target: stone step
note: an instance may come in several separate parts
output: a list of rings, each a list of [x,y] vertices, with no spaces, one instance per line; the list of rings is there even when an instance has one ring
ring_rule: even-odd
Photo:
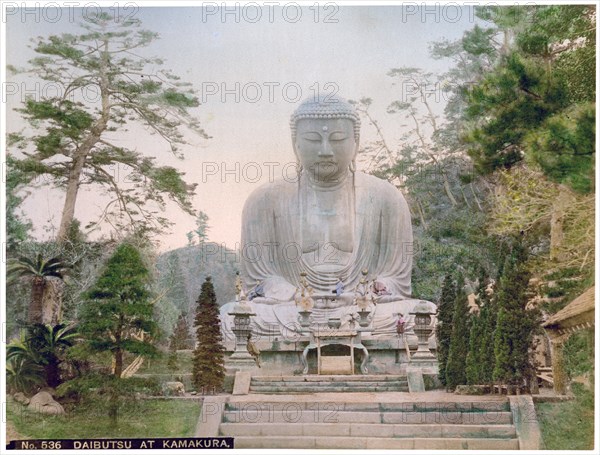
[[[390,411],[413,412],[423,412],[434,411],[444,413],[456,411],[469,412],[486,412],[493,413],[499,411],[510,411],[509,401],[505,397],[503,400],[493,401],[423,402],[410,401],[400,402],[386,402],[382,403],[374,402],[325,402],[286,400],[288,401],[232,401],[226,404],[226,410],[276,410],[289,409],[291,405],[296,409],[312,411],[318,409],[345,411],[365,411],[386,412]]]
[[[256,387],[258,386],[263,387],[329,387],[340,386],[344,387],[361,386],[380,386],[385,387],[393,385],[408,385],[408,380],[388,381],[368,381],[326,382],[322,381],[308,382],[286,382],[258,381],[252,380],[249,385]]]
[[[250,385],[250,393],[275,394],[320,393],[329,392],[331,393],[368,392],[376,393],[381,392],[408,392],[408,385],[373,386],[371,385],[358,386],[354,385],[350,386],[305,387],[289,386],[283,386],[279,387],[275,386],[256,386]]]
[[[289,437],[304,436],[358,437],[387,438],[483,438],[509,439],[516,438],[516,433],[514,425],[477,425],[427,424],[378,424],[348,423],[288,423],[284,425],[259,423],[223,423],[220,427],[220,436],[285,436]]]
[[[382,411],[399,411],[410,412],[408,411],[423,412],[431,411],[446,412],[458,411],[467,412],[497,412],[510,411],[510,405],[508,399],[496,401],[479,401],[433,402],[389,402],[380,404]]]
[[[389,449],[410,450],[414,449],[429,450],[463,450],[467,449],[476,450],[519,450],[518,439],[472,438],[387,438],[365,437],[297,436],[292,438],[279,436],[240,436],[235,438],[235,448],[259,448],[263,449],[276,448],[299,449]]]
[[[512,423],[512,413],[503,411],[488,412],[450,411],[446,412],[432,411],[390,412],[364,411],[340,411],[333,406],[329,409],[318,408],[312,409],[305,409],[291,401],[288,406],[279,410],[254,408],[248,407],[235,410],[225,410],[223,417],[223,423],[345,423],[424,424],[489,425],[507,425]]]
[[[337,382],[360,381],[376,381],[374,382],[405,380],[407,379],[405,375],[360,375],[312,375],[290,376],[253,376],[251,381],[272,382]]]

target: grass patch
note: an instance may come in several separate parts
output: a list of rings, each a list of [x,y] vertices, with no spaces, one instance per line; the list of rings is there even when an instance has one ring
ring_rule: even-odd
[[[594,392],[579,384],[573,383],[572,387],[575,399],[571,401],[559,403],[541,403],[536,406],[536,410],[542,435],[543,449],[550,450],[592,450],[594,446]]]
[[[119,420],[116,427],[112,427],[108,417],[106,411],[90,405],[76,407],[74,410],[62,416],[50,416],[28,411],[26,407],[9,399],[7,406],[7,418],[17,432],[24,437],[30,439],[66,439],[89,438],[135,438],[190,437],[194,435],[195,427],[199,417],[201,405],[197,402],[186,400],[143,400],[133,404],[129,403],[119,411]]]

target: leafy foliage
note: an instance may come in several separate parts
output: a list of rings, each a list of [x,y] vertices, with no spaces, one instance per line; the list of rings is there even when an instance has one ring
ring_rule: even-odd
[[[9,371],[14,385],[22,390],[38,382],[36,374],[40,375],[48,386],[54,388],[61,383],[60,365],[66,358],[67,348],[72,347],[79,335],[74,326],[66,324],[58,324],[53,326],[48,324],[34,324],[20,332],[19,338],[12,340],[7,347],[7,359],[10,365]]]
[[[7,361],[6,366],[6,382],[9,391],[16,392],[22,392],[27,393],[32,390],[37,386],[43,384],[43,368],[29,359],[24,357],[16,357]]]
[[[22,219],[18,212],[19,206],[25,197],[18,195],[18,191],[27,180],[26,175],[18,170],[15,165],[15,158],[11,155],[7,153],[6,160],[6,216],[7,252],[14,252],[22,242],[26,241],[32,226],[29,221]],[[10,137],[7,142],[10,144]]]
[[[527,159],[533,163],[538,164],[543,172],[551,181],[564,184],[579,193],[590,193],[594,188],[595,174],[594,170],[595,152],[595,108],[594,103],[577,105],[547,119],[542,125],[540,129],[530,132],[525,138],[525,142],[528,152]]]
[[[207,214],[201,211],[198,214],[196,221],[196,229],[187,233],[188,241],[188,245],[193,245],[196,236],[199,245],[203,245],[208,239],[208,232],[210,229],[208,222],[209,218]]]
[[[469,152],[480,172],[487,173],[503,168],[509,168],[524,158],[531,164],[537,164],[552,181],[567,184],[577,192],[586,193],[593,189],[594,140],[595,110],[593,103],[595,96],[595,58],[594,9],[588,6],[554,5],[521,9],[528,19],[515,29],[516,37],[510,49],[486,76],[469,91],[467,115],[471,123],[470,133],[466,136],[470,147]],[[498,19],[492,14],[487,18],[493,21]]]

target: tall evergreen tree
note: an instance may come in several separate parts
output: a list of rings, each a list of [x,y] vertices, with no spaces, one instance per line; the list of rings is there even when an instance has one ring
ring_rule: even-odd
[[[446,368],[450,346],[450,342],[452,331],[452,320],[456,298],[456,288],[450,274],[446,274],[442,287],[441,295],[438,306],[438,312],[436,330],[438,355],[439,369],[439,378],[442,384],[446,386]]]
[[[80,332],[85,338],[85,344],[91,352],[110,352],[113,358],[113,376],[107,379],[106,384],[109,395],[109,416],[113,425],[117,424],[120,397],[127,393],[125,382],[131,379],[122,379],[124,353],[131,353],[151,357],[156,356],[157,350],[150,340],[158,335],[158,328],[153,319],[153,296],[149,289],[151,278],[150,271],[146,266],[139,250],[132,244],[122,242],[108,260],[103,272],[89,292],[80,312]]]
[[[150,273],[144,262],[140,251],[132,244],[122,243],[107,262],[105,269],[87,295],[88,299],[83,305],[80,315],[80,331],[85,338],[90,349],[96,352],[111,352],[114,362],[114,376],[119,379],[123,370],[123,357],[126,352],[141,355],[153,356],[157,351],[149,339],[157,335],[157,327],[153,319],[153,305],[151,292],[149,291]]]
[[[507,259],[504,269],[504,273],[500,281],[498,296],[498,311],[497,322],[494,339],[495,366],[493,372],[493,379],[503,384],[519,386],[524,385],[532,376],[533,366],[530,353],[536,328],[539,323],[537,310],[527,308],[527,290],[530,274],[525,265],[526,255],[526,250],[520,242],[516,242],[513,248],[513,252]]]
[[[480,371],[480,380],[482,384],[488,384],[491,386],[493,382],[493,370],[495,365],[494,344],[494,334],[496,326],[497,313],[496,296],[496,284],[492,288],[493,295],[489,295],[485,292],[479,295],[480,307],[480,315],[482,328],[481,332]]]
[[[484,269],[482,269],[479,278],[479,282],[476,293],[477,303],[479,307],[479,313],[471,317],[471,327],[469,337],[469,348],[466,359],[466,378],[468,384],[483,384],[482,364],[485,347],[482,343],[483,341],[485,327],[484,320],[482,313],[485,302],[485,296],[487,281],[487,276]]]
[[[204,282],[201,289],[201,293],[197,301],[198,305],[195,319],[197,344],[194,351],[193,362],[192,380],[197,390],[204,393],[217,391],[222,388],[225,373],[224,366],[224,348],[222,344],[221,326],[217,301],[211,277],[209,275]]]
[[[445,374],[446,385],[447,389],[453,390],[457,385],[466,383],[466,360],[469,342],[469,334],[470,326],[469,309],[466,292],[464,288],[464,278],[460,274],[457,283],[457,291],[452,320],[452,328],[448,358]]]

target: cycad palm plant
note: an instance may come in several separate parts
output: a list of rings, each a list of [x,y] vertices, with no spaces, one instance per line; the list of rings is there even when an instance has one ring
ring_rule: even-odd
[[[53,257],[46,260],[40,252],[33,260],[25,256],[21,256],[16,259],[11,260],[7,268],[7,275],[9,282],[18,279],[23,279],[31,282],[31,297],[28,314],[28,323],[42,323],[51,321],[45,320],[44,315],[49,313],[44,311],[44,295],[50,277],[55,277],[62,280],[66,272],[70,267],[59,257]]]
[[[78,334],[74,327],[66,324],[58,324],[53,326],[48,324],[34,324],[26,330],[22,330],[19,338],[12,341],[7,348],[7,361],[11,361],[14,367],[15,366],[26,361],[43,369],[43,375],[48,386],[55,387],[60,384],[60,364],[63,360],[66,349],[72,346],[76,341]]]

